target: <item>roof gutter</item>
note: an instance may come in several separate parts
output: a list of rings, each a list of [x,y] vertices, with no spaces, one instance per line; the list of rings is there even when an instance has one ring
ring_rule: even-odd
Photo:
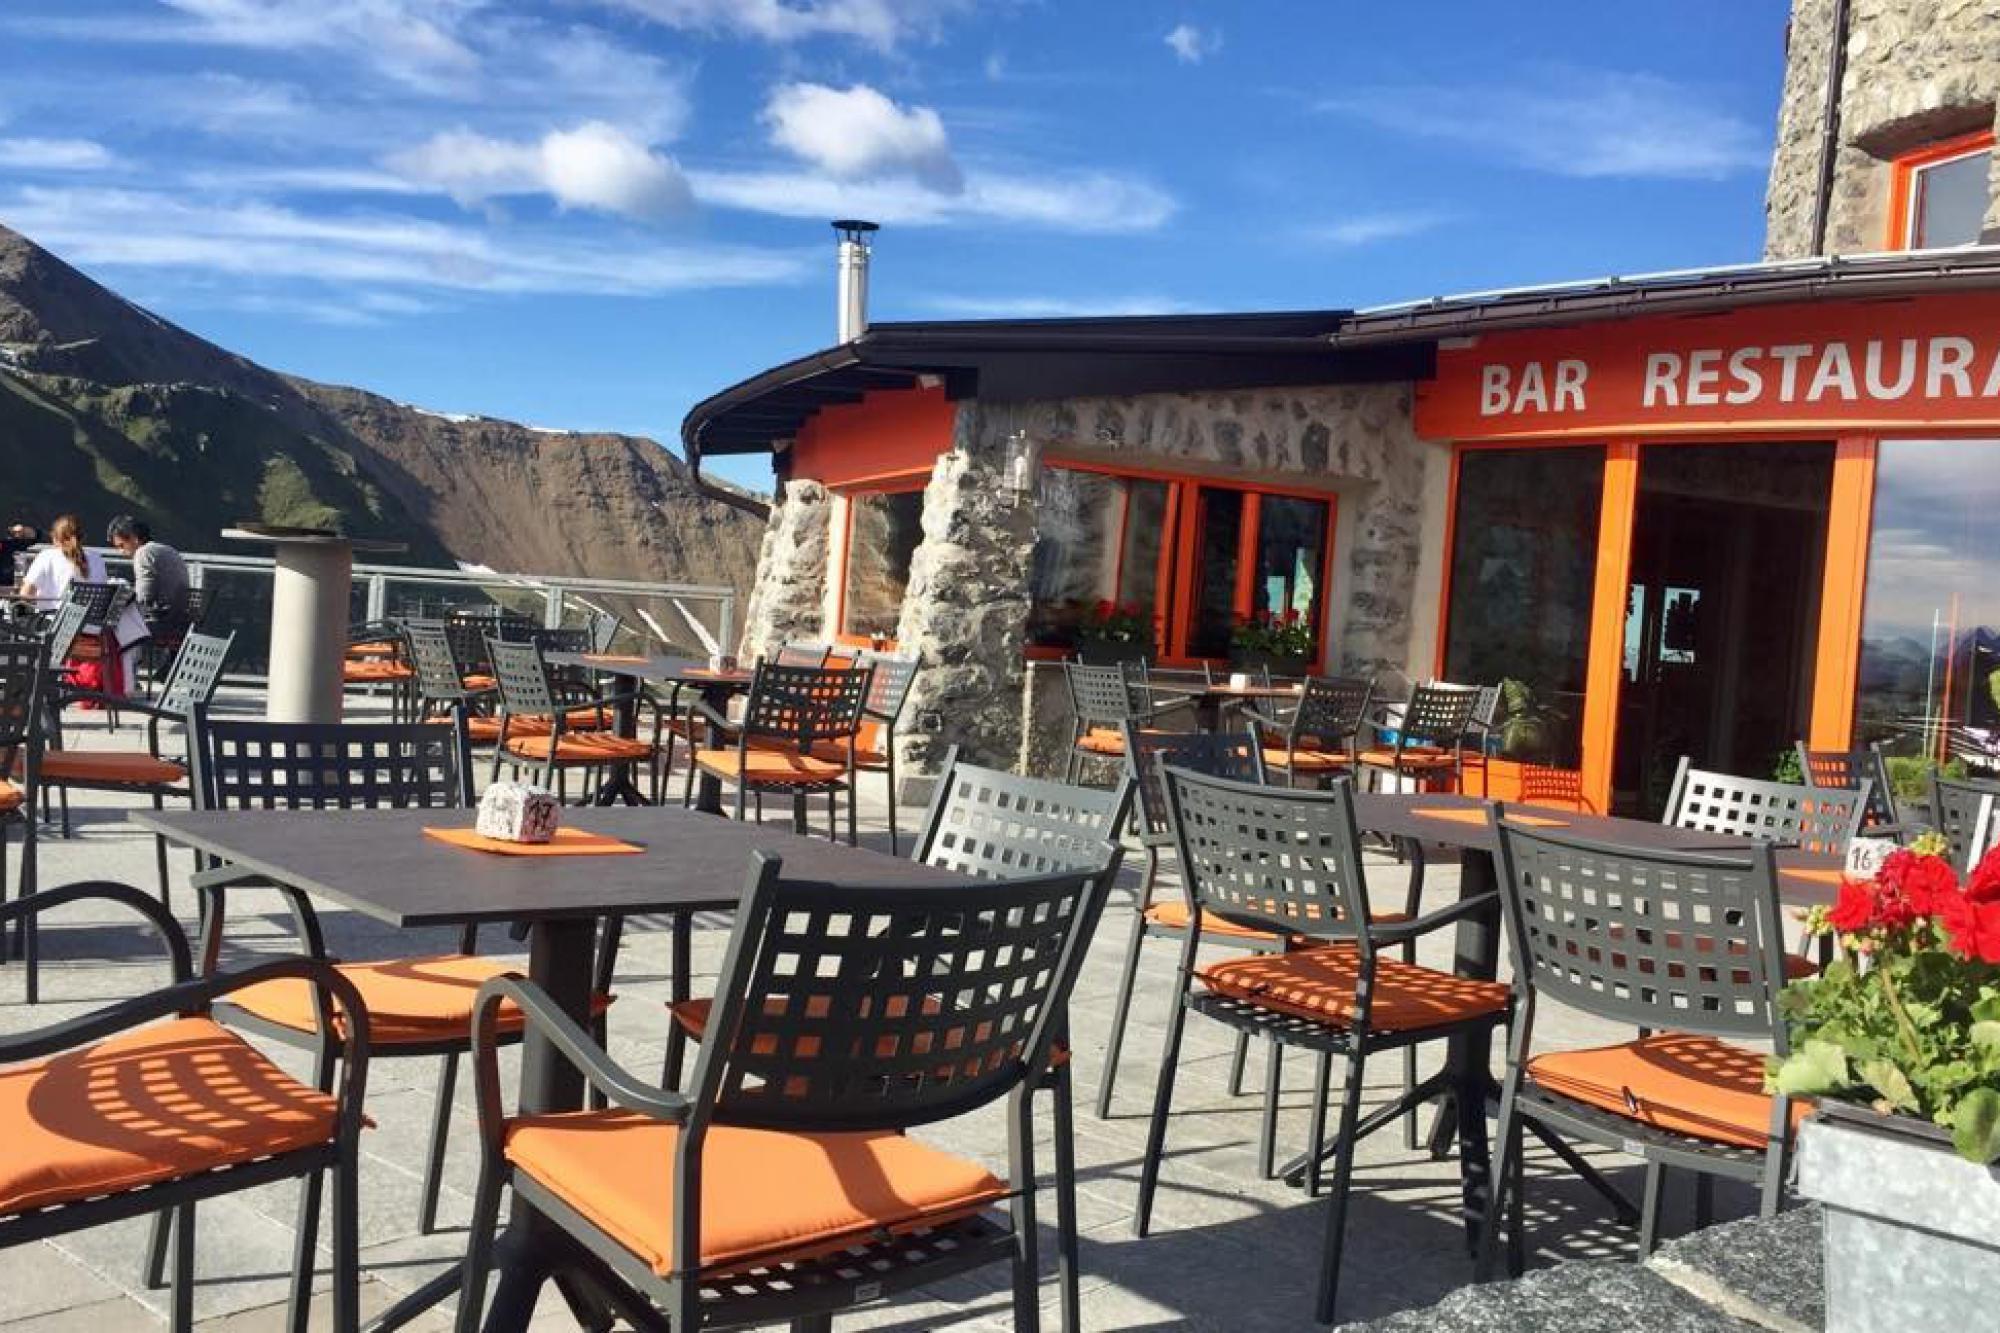
[[[1829,44],[1827,85],[1822,120],[1819,175],[1816,192],[1813,231],[1813,254],[1825,254],[1832,196],[1835,183],[1841,119],[1842,88],[1848,52],[1850,0],[1835,0]]]
[[[714,418],[730,408],[780,388],[858,363],[861,357],[851,342],[780,366],[698,403],[682,421],[681,437],[692,483],[700,494],[768,522],[771,507],[739,492],[715,485],[701,474],[703,432]]]

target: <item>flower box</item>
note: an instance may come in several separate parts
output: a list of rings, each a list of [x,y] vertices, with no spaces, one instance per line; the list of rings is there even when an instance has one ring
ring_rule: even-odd
[[[1798,1190],[1825,1208],[1826,1333],[1889,1333],[1940,1330],[1968,1331],[1995,1326],[1991,1285],[2000,1270],[2000,1179],[1992,1168],[1964,1159],[1945,1130],[1913,1117],[1879,1114],[1862,1107],[1828,1101],[1802,1128],[1798,1152]]]
[[[1078,643],[1077,657],[1080,662],[1092,665],[1117,665],[1144,661],[1148,657],[1150,645],[1143,642],[1126,642],[1092,639],[1084,639]]]

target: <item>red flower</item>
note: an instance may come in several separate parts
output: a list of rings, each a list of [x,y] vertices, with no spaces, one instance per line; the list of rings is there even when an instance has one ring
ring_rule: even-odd
[[[1885,859],[1876,877],[1879,924],[1895,926],[1906,925],[1917,918],[1935,915],[1951,900],[1958,897],[1958,880],[1949,863],[1939,856],[1918,853],[1907,849],[1898,849]]]
[[[1974,868],[1965,886],[1965,896],[1972,901],[1982,903],[2000,900],[2000,844],[1996,844]]]
[[[1288,625],[1296,624],[1301,618],[1299,611],[1295,608],[1288,608],[1283,615],[1284,623]]]
[[[2000,901],[1979,901],[1964,895],[1955,895],[1944,905],[1941,917],[1952,949],[1963,957],[1989,963],[2000,963]]]
[[[1828,923],[1842,933],[1853,933],[1866,929],[1874,922],[1877,899],[1875,888],[1866,882],[1844,878],[1840,884],[1836,902],[1827,915]]]

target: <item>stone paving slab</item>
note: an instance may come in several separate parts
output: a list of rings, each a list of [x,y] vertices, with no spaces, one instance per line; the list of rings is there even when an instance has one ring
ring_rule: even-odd
[[[1227,1329],[1240,1333],[1309,1327],[1325,1210],[1281,1183],[1258,1180],[1254,1162],[1265,1055],[1252,1051],[1244,1096],[1227,1091],[1232,1034],[1199,1019],[1188,1025],[1151,1237],[1132,1238],[1132,1212],[1176,959],[1173,945],[1153,940],[1144,949],[1112,1118],[1098,1121],[1093,1106],[1126,941],[1132,872],[1093,946],[1073,1007],[1085,1329]],[[473,1094],[466,1078],[456,1087],[441,1232],[416,1235],[416,1189],[437,1082],[436,1060],[376,1060],[370,1068],[371,1129],[362,1146],[363,1308],[377,1309],[460,1255],[477,1170]],[[1357,1322],[1426,1308],[1470,1281],[1453,1164],[1406,1151],[1393,1128],[1360,1146],[1340,1314]],[[0,1252],[0,1333],[103,1332],[160,1327],[160,1295],[140,1287],[138,1231],[119,1227]],[[203,1208],[198,1302],[204,1330],[252,1333],[281,1329],[295,1191],[278,1185]],[[22,1003],[20,969],[0,966],[0,1033],[42,1026],[161,984],[156,945],[127,921],[79,908],[52,915],[44,935],[46,1003],[32,1010]],[[628,926],[610,1028],[612,1053],[648,1080],[657,1079],[667,1030],[668,939],[661,922]],[[1632,1253],[1632,1232],[1609,1224],[1597,1200],[1559,1168],[1530,1155],[1532,1260],[1623,1260]],[[42,884],[111,877],[149,889],[155,884],[151,840],[126,824],[114,797],[75,794],[76,837],[43,841]],[[899,1304],[842,1318],[840,1328],[1005,1330],[1013,1324],[1001,1271],[964,1277]],[[342,958],[390,957],[451,948],[451,931],[399,932],[337,909],[323,917],[333,951]],[[234,959],[291,950],[288,916],[275,893],[233,892],[228,933]],[[1005,1134],[998,1109],[925,1130],[923,1137],[1004,1168]],[[1311,1061],[1294,1053],[1285,1065],[1280,1151],[1301,1150],[1307,1134]],[[1546,1006],[1537,1028],[1545,1041],[1584,1044],[1627,1035]],[[718,915],[695,934],[694,988],[713,987],[728,922]],[[886,851],[886,816],[875,783],[864,785],[863,840]],[[134,744],[134,729],[106,738],[100,719],[83,719],[71,742],[90,749]],[[1395,1095],[1402,1073],[1392,1058],[1368,1070],[1367,1105]],[[1368,857],[1376,892],[1400,899],[1405,870],[1384,856]],[[1456,866],[1433,862],[1424,906],[1441,907],[1456,893]],[[175,854],[175,909],[192,930],[187,855]],[[552,1295],[536,1318],[538,1333],[575,1327]],[[519,948],[496,929],[481,937],[488,953],[520,962]],[[1688,1226],[1689,1201],[1670,1192],[1666,1234]],[[1721,1217],[1753,1210],[1746,1192],[1717,1191]],[[1423,943],[1424,961],[1449,966],[1449,932]],[[1617,1157],[1597,1160],[1632,1193],[1637,1173]],[[302,1072],[299,1052],[266,1046],[283,1066]],[[1637,1291],[1645,1283],[1627,1266],[1604,1267]],[[1053,1271],[1053,1235],[1044,1231],[1043,1264]],[[915,808],[901,812],[906,832],[922,819]]]

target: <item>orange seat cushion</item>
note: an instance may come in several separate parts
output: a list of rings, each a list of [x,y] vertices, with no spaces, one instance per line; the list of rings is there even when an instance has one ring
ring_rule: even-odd
[[[343,664],[343,680],[348,683],[379,683],[400,681],[415,678],[415,669],[406,664],[391,660],[368,659],[364,660],[349,660]]]
[[[847,775],[845,760],[835,761],[809,754],[802,755],[793,750],[752,747],[748,751],[704,749],[695,751],[695,763],[703,771],[752,786],[765,785],[777,786],[838,781]]]
[[[799,1134],[714,1124],[708,1131],[702,1153],[699,1266],[709,1272],[805,1258],[883,1234],[899,1234],[967,1217],[1009,1196],[1007,1186],[984,1167],[896,1133]],[[505,1157],[665,1277],[673,1271],[672,1203],[679,1128],[625,1110],[522,1117],[508,1124],[503,1139]]]
[[[1184,897],[1171,897],[1151,904],[1144,910],[1147,923],[1166,929],[1182,931],[1187,930],[1191,917],[1191,910]],[[1211,913],[1205,913],[1203,923],[1203,937],[1231,938],[1275,944],[1279,937],[1274,933],[1230,921]]]
[[[348,647],[345,654],[351,659],[392,658],[398,653],[399,648],[396,642],[385,640],[352,643]]]
[[[19,808],[24,800],[24,792],[12,783],[0,778],[0,812],[8,812]]]
[[[1326,772],[1346,769],[1353,762],[1344,751],[1299,750],[1289,753],[1284,748],[1266,747],[1262,753],[1266,768],[1304,772]]]
[[[1402,750],[1400,758],[1402,767],[1406,769],[1433,769],[1453,766],[1456,760],[1452,752],[1429,746],[1413,746]],[[1376,748],[1363,751],[1359,757],[1359,762],[1365,765],[1380,767],[1397,767],[1398,754],[1394,749]]]
[[[884,750],[857,742],[853,752],[856,769],[881,770],[887,768],[888,756]],[[815,758],[845,766],[848,755],[848,748],[845,742],[823,742],[814,746],[810,752]]]
[[[1360,959],[1351,946],[1338,945],[1278,954],[1248,955],[1206,965],[1197,975],[1211,991],[1283,1013],[1342,1026],[1352,1023]],[[1408,1032],[1505,1012],[1511,994],[1504,983],[1469,979],[1376,954],[1375,985],[1368,1023],[1374,1030]]]
[[[103,644],[101,636],[94,634],[80,634],[73,640],[69,655],[69,661],[97,661],[103,656]]]
[[[370,1041],[377,1046],[429,1042],[469,1036],[472,1010],[478,989],[488,979],[518,971],[493,960],[473,955],[449,954],[436,956],[342,964],[336,969],[354,985],[369,1016]],[[274,1025],[302,1032],[318,1031],[313,985],[305,980],[285,978],[249,986],[228,997],[230,1002]],[[502,1034],[517,1034],[523,1026],[522,1014],[512,1000],[503,1000],[496,1020]],[[600,994],[593,1002],[596,1012],[608,1008],[612,998]]]
[[[489,674],[481,673],[471,673],[462,677],[462,684],[465,689],[476,692],[491,690],[497,688],[497,678]]]
[[[335,1099],[289,1077],[239,1037],[204,1018],[188,1018],[121,1034],[92,1047],[0,1071],[0,1216],[138,1188],[327,1143],[336,1133]]]
[[[42,780],[53,783],[93,783],[136,786],[176,784],[186,778],[186,771],[183,767],[142,752],[49,750],[42,755],[39,771]]]
[[[653,755],[654,749],[650,742],[599,732],[563,735],[559,739],[548,735],[517,737],[510,733],[505,749],[510,755],[538,762],[548,761],[553,746],[555,762],[562,764],[596,765],[647,760]]]
[[[1126,751],[1123,734],[1115,728],[1092,727],[1075,742],[1075,748],[1092,754],[1122,758]]]
[[[1766,1055],[1711,1038],[1677,1033],[1661,1033],[1619,1045],[1581,1050],[1550,1052],[1533,1057],[1526,1066],[1527,1076],[1542,1090],[1662,1130],[1732,1146],[1761,1150],[1768,1145],[1772,1098],[1764,1092]],[[1793,1128],[1812,1108],[1796,1101],[1791,1108]]]

